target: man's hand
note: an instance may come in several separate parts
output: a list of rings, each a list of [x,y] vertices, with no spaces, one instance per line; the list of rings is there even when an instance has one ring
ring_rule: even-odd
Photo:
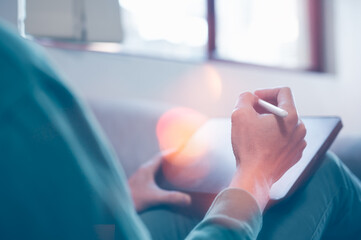
[[[244,189],[253,195],[257,201],[262,211],[269,200],[269,191],[272,185],[291,167],[299,160],[306,145],[304,138],[306,134],[306,130],[304,125],[300,120],[296,110],[291,91],[289,88],[276,88],[256,91],[254,94],[248,92],[241,94],[239,98],[232,116],[232,144],[237,163],[237,171],[230,186]],[[282,118],[266,112],[257,105],[258,97],[274,104],[288,112],[288,117]]]
[[[150,160],[144,164],[129,178],[128,182],[130,187],[132,198],[136,208],[137,212],[143,211],[151,207],[163,204],[185,206],[191,204],[191,197],[187,194],[175,191],[167,191],[160,188],[157,185],[155,181],[155,175],[160,166],[165,155],[165,152],[154,157]]]

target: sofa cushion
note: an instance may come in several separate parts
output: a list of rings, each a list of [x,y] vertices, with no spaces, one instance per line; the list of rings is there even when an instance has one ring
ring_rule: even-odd
[[[161,115],[170,108],[170,106],[159,103],[140,101],[114,101],[89,99],[90,106],[114,149],[128,177],[143,163],[151,158],[159,151],[159,147],[156,132],[156,125]]]

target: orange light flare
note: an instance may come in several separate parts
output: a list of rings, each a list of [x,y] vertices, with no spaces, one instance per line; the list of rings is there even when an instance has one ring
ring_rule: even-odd
[[[162,167],[164,177],[175,186],[183,187],[192,186],[209,172],[209,167],[207,167],[207,163],[203,161],[199,161],[203,155],[207,152],[207,139],[195,139],[192,137],[196,130],[200,127],[207,121],[207,117],[197,111],[187,108],[174,108],[162,115],[157,124],[156,131],[160,148],[162,150],[176,149],[174,154],[165,157]]]
[[[222,84],[222,80],[219,74],[212,66],[208,65],[207,64],[204,68],[204,72],[206,84],[205,84],[209,90],[209,91],[211,95],[215,100],[219,100],[220,96],[221,98],[223,88]]]
[[[164,92],[164,98],[171,99],[177,101],[181,101],[182,103],[195,108],[201,108],[207,112],[214,112],[220,100],[224,94],[224,81],[216,68],[209,64],[205,64],[205,65],[198,67],[179,75],[169,86],[168,91]]]

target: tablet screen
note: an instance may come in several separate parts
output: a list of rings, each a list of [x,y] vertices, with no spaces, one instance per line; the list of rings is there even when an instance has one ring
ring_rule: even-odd
[[[217,193],[228,186],[236,169],[236,164],[231,143],[231,122],[229,118],[216,118],[209,120],[197,130],[177,156],[177,164],[165,163],[162,168],[166,180],[160,184],[166,188],[171,188],[189,192],[208,193]],[[326,152],[342,127],[341,121],[339,117],[301,117],[307,129],[306,138],[307,146],[300,161],[291,168],[272,186],[270,194],[271,199],[276,200],[283,198],[295,190],[297,186],[310,176],[320,163],[322,155]]]

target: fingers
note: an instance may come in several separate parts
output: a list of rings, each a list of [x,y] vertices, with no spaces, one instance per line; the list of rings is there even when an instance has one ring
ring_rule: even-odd
[[[297,113],[293,97],[292,93],[290,89],[291,88],[285,87],[287,88],[281,88],[277,97],[278,106],[289,112],[289,114],[296,114],[297,116]]]
[[[288,113],[287,117],[283,118],[282,120],[278,119],[279,126],[282,132],[285,134],[288,132],[292,132],[298,126],[299,118],[295,105],[292,93],[290,87],[282,87],[280,88],[264,89],[255,91],[255,95],[264,100],[274,104],[283,109],[287,111]]]
[[[304,124],[300,119],[297,124],[294,125],[291,131],[292,131],[292,135],[291,139],[289,143],[290,145],[295,146],[301,141],[304,140],[305,137],[307,132]]]
[[[133,201],[137,211],[140,212],[150,207],[162,204],[180,205],[181,206],[189,205],[191,202],[190,196],[184,193],[173,191],[167,191],[160,188],[157,184],[155,180],[155,175],[161,164],[163,160],[163,158],[169,154],[173,154],[174,151],[169,151],[165,152],[162,152],[158,154],[145,164],[141,165],[139,169],[130,177],[128,181],[132,196]]]
[[[279,93],[280,89],[281,88],[270,88],[268,89],[259,89],[255,91],[255,95],[264,100],[273,104],[277,104],[277,97]]]
[[[165,150],[158,153],[141,167],[144,167],[150,169],[151,171],[155,173],[158,170],[162,163],[164,158],[169,157],[174,154],[176,153],[176,149],[167,149],[169,150]]]
[[[279,88],[265,89],[255,91],[255,95],[264,100],[276,105],[289,112],[290,113],[291,111],[291,113],[296,111],[293,96],[291,91],[289,87],[283,87]]]
[[[286,171],[297,163],[302,158],[303,152],[307,145],[307,143],[304,138],[306,132],[303,128],[302,126],[297,128],[295,131],[294,137],[292,139],[289,144],[290,144],[292,151],[286,152],[286,159],[289,159],[289,161],[283,161],[284,165],[279,169],[278,170],[278,174],[275,174],[275,176],[274,181],[278,181],[281,177]]]
[[[164,204],[180,206],[187,206],[191,204],[191,199],[190,195],[181,192],[175,191],[171,191],[161,190],[160,188],[158,198],[159,196],[158,202]]]
[[[243,119],[251,117],[255,114],[257,113],[254,108],[256,105],[258,101],[258,97],[250,92],[246,92],[241,94],[237,100],[235,107],[232,114],[232,123],[238,122],[236,121],[242,119]]]
[[[258,98],[257,96],[249,92],[245,92],[241,94],[240,94],[239,98],[238,98],[235,106],[235,110],[245,108],[252,108],[257,104]]]
[[[295,156],[295,158],[293,162],[292,161],[292,165],[299,161],[301,157],[303,152],[307,145],[307,142],[305,141],[305,137],[307,133],[305,126],[301,120],[297,125],[292,137],[292,141],[291,139],[290,144],[292,147],[293,151],[292,151]]]
[[[303,154],[303,152],[307,145],[307,142],[303,139],[299,141],[294,148],[294,150],[291,154],[293,155],[292,161],[288,163],[291,165],[286,168],[288,168],[292,167],[295,164],[300,160]]]
[[[296,133],[298,138],[300,139],[304,139],[307,133],[307,130],[304,124],[300,119],[299,122],[297,126]]]
[[[298,159],[296,159],[296,161],[300,160],[301,157],[303,152],[307,145],[307,142],[305,141],[305,137],[307,133],[305,126],[301,120],[298,124],[294,134],[294,138],[296,142],[296,146],[295,147],[297,153],[298,151],[299,155]]]

